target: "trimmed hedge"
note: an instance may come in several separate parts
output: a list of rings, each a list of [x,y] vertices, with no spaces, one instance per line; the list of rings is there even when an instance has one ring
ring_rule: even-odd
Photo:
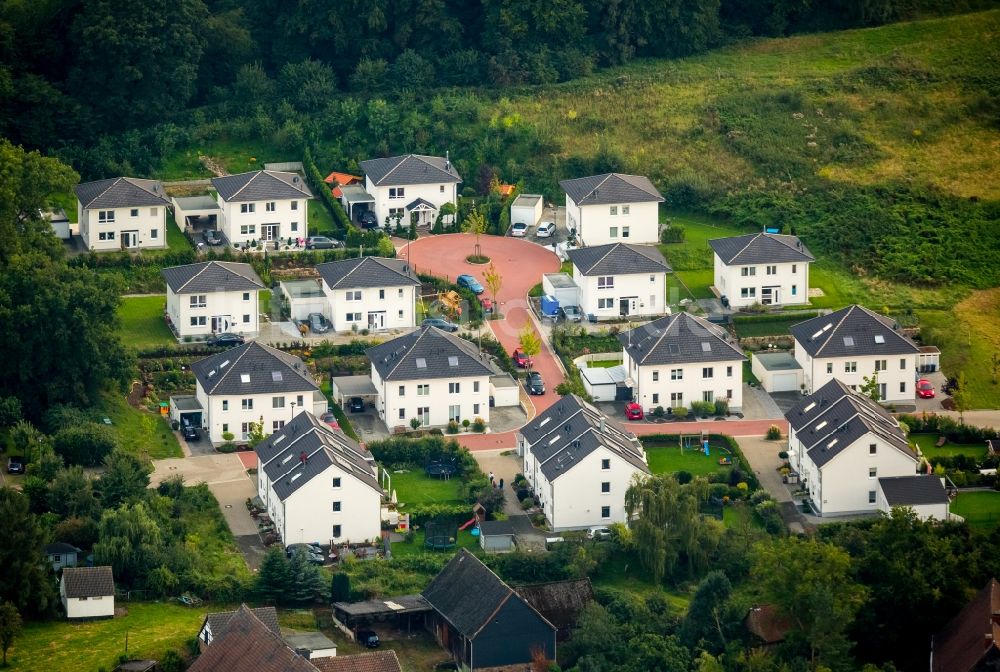
[[[952,443],[965,444],[983,443],[988,439],[1000,438],[1000,430],[993,428],[984,428],[961,424],[952,418],[933,414],[923,414],[919,416],[904,414],[898,417],[899,421],[905,423],[912,433],[941,433]]]
[[[438,436],[426,436],[418,439],[400,438],[390,438],[368,444],[369,451],[377,461],[388,467],[417,466],[421,468],[436,460],[442,459],[455,461],[459,469],[459,473],[464,480],[478,475],[479,471],[478,464],[468,451],[453,440]]]
[[[783,322],[793,320],[799,320],[803,321],[817,317],[821,314],[816,311],[811,311],[807,312],[795,313],[780,312],[757,315],[734,315],[732,318],[734,324],[741,323],[758,323]]]

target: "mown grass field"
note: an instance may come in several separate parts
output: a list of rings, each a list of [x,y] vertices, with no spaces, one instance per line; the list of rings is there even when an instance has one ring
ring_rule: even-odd
[[[398,500],[402,504],[449,503],[456,503],[461,501],[460,497],[461,479],[457,478],[446,480],[429,477],[419,470],[412,470],[405,473],[391,473],[391,488],[396,491]]]
[[[109,418],[122,448],[137,455],[145,456],[151,459],[159,459],[182,456],[182,451],[175,435],[170,429],[165,418],[146,411],[136,409],[129,405],[123,394],[116,392],[108,392],[103,394],[100,401],[91,412],[94,420],[100,422],[103,417]]]
[[[990,530],[1000,525],[1000,492],[990,491],[960,493],[950,506],[951,512],[962,516],[971,527],[983,530]]]
[[[166,304],[165,296],[140,296],[138,297],[123,297],[118,311],[118,315],[121,322],[121,336],[125,345],[138,348],[175,343],[176,340],[167,326],[163,315]]]
[[[802,321],[802,318],[789,318],[791,319],[776,321],[737,321],[733,323],[738,337],[743,338],[761,336],[766,336],[787,335],[791,326]]]
[[[923,455],[928,458],[935,457],[952,457],[958,455],[965,455],[979,460],[986,456],[987,450],[985,444],[958,444],[947,442],[939,448],[936,444],[939,439],[939,434],[911,434],[907,437],[912,445],[919,446]]]
[[[681,449],[676,443],[668,445],[651,442],[642,442],[647,453],[647,460],[650,470],[654,474],[675,473],[683,470],[696,476],[714,473],[725,467],[719,465],[718,460],[721,454],[717,448],[712,446],[711,455],[706,456],[699,450],[692,448]]]

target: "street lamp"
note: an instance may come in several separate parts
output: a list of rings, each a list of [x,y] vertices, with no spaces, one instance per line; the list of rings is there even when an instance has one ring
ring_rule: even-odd
[[[295,408],[297,404],[293,401],[292,403],[291,401],[291,410],[292,408],[291,415],[291,419],[294,420],[295,414]]]

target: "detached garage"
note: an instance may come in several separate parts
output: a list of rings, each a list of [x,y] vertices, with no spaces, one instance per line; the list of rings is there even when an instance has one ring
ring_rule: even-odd
[[[585,389],[595,402],[632,401],[632,389],[627,383],[627,372],[623,365],[611,367],[581,368],[580,373]]]
[[[792,354],[785,352],[766,352],[764,353],[753,353],[751,367],[753,373],[761,383],[764,390],[770,393],[777,392],[792,392],[800,390],[803,379],[803,373],[801,367]]]
[[[280,283],[281,292],[289,308],[290,318],[294,321],[307,320],[310,313],[320,313],[327,317],[330,317],[329,302],[320,285],[320,281],[312,279],[285,281]]]
[[[507,407],[518,406],[520,403],[518,383],[513,378],[510,374],[505,373],[496,375],[490,377],[490,405],[496,407]]]
[[[521,194],[511,203],[510,218],[511,224],[518,223],[524,223],[530,226],[534,226],[541,218],[543,211],[543,196],[539,195],[535,195]]]

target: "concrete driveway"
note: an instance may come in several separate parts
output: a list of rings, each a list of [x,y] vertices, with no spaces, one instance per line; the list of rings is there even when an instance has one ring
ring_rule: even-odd
[[[745,436],[738,439],[740,447],[763,488],[767,490],[777,502],[791,502],[792,498],[788,489],[777,470],[783,462],[778,456],[778,451],[787,450],[787,440],[773,441],[751,436]]]

